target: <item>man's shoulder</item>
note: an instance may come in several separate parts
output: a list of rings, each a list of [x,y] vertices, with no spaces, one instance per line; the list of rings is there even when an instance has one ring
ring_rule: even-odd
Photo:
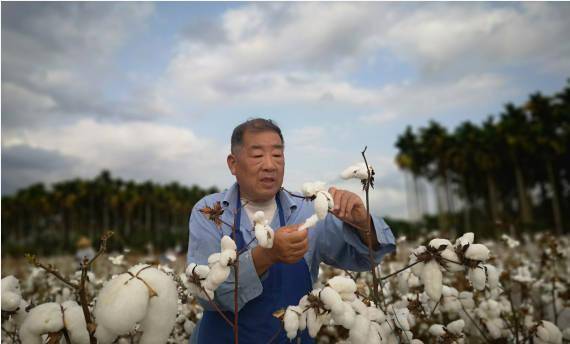
[[[219,202],[221,203],[225,198],[229,189],[227,188],[223,190],[222,191],[210,194],[207,195],[203,197],[196,203],[194,207],[197,207],[212,206],[216,203]]]

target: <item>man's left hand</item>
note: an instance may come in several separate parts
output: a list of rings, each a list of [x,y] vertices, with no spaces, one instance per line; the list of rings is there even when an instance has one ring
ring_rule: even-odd
[[[361,230],[367,231],[369,228],[368,214],[361,198],[356,194],[352,192],[331,187],[328,191],[333,196],[334,206],[332,213],[341,220]]]

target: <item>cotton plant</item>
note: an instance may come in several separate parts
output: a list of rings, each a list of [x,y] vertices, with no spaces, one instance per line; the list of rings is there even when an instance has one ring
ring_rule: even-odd
[[[313,200],[314,204],[315,214],[306,219],[304,223],[299,227],[299,230],[303,230],[315,226],[319,220],[324,220],[328,212],[334,208],[334,201],[332,195],[328,192],[326,188],[325,183],[316,181],[318,182],[304,183],[302,187],[302,192],[305,197]]]
[[[464,344],[464,334],[462,333],[465,326],[464,320],[460,319],[449,323],[445,326],[440,324],[433,324],[429,329],[429,333],[437,338],[437,342],[453,344],[452,343],[460,344]]]
[[[272,248],[274,239],[274,231],[269,225],[270,220],[266,218],[264,211],[257,211],[254,215],[253,221],[254,225],[254,230],[256,239],[259,246],[266,248]]]
[[[140,339],[140,344],[153,343],[165,343],[167,340],[176,320],[178,295],[175,282],[166,274],[156,268],[143,264],[138,264],[130,269],[127,273],[120,274],[107,282],[99,293],[94,310],[94,314],[97,325],[95,336],[100,344],[111,343],[119,336],[128,334],[138,323],[143,334]]]
[[[535,343],[540,344],[562,344],[563,340],[563,334],[560,330],[556,325],[549,321],[542,320],[535,325],[529,330],[533,333],[533,339]]]
[[[208,259],[208,265],[198,265],[194,263],[189,264],[186,270],[186,274],[190,281],[189,290],[192,294],[211,301],[214,297],[214,292],[228,277],[231,271],[230,267],[235,261],[237,257],[237,247],[234,241],[228,236],[223,236],[220,243],[221,251],[210,255]]]

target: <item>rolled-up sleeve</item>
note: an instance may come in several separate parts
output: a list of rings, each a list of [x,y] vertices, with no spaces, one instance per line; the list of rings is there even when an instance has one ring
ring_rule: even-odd
[[[346,269],[357,271],[363,271],[370,268],[369,251],[368,247],[360,238],[356,229],[344,223],[335,217],[329,214],[326,219],[322,223],[323,228],[319,228],[318,249],[320,260],[327,264]],[[383,219],[373,216],[372,217],[379,246],[377,249],[372,251],[372,255],[376,264],[379,264],[381,260],[385,255],[394,251],[396,247],[395,238],[390,228]]]
[[[214,223],[208,220],[198,210],[204,206],[205,202],[200,201],[193,209],[190,217],[189,226],[189,240],[187,260],[187,264],[194,263],[202,265],[207,265],[208,257],[212,254],[220,252],[221,246],[220,241],[223,235],[222,231],[218,229]],[[241,309],[247,302],[261,294],[263,289],[259,276],[257,274],[250,250],[242,253],[239,257],[239,276],[238,299],[238,308]],[[214,301],[224,310],[234,311],[234,269],[232,266],[230,274],[226,281],[221,284],[215,292],[215,296]],[[215,310],[208,301],[198,298],[203,307],[208,310]]]

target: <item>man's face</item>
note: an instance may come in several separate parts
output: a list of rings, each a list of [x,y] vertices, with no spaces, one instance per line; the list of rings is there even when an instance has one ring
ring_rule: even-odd
[[[241,196],[251,201],[257,202],[266,201],[274,197],[282,185],[284,173],[284,146],[279,136],[276,132],[270,131],[254,132],[246,131],[243,137],[243,142],[242,146],[238,148],[236,154],[230,154],[227,159],[228,165],[232,174],[236,176],[237,181],[240,186]]]

